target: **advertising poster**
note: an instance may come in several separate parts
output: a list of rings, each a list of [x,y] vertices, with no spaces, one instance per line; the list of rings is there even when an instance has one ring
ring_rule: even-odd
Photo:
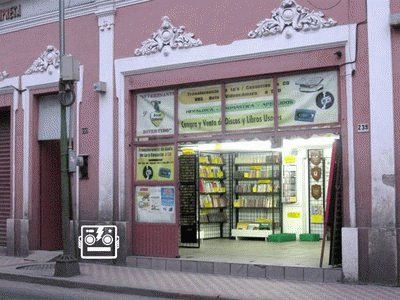
[[[137,147],[136,180],[159,181],[170,181],[174,179],[174,146],[166,145],[168,146],[144,147]]]
[[[179,110],[178,114],[179,118],[179,134],[192,133],[200,133],[221,131],[221,85],[213,85],[209,86],[191,88],[179,89],[178,94]]]
[[[279,126],[311,125],[315,124],[338,123],[338,76],[336,71],[323,72],[310,74],[303,74],[278,78],[278,101]]]
[[[138,222],[161,223],[175,223],[175,188],[171,186],[162,187],[136,186],[136,219]]]
[[[263,128],[270,128],[274,127],[273,83],[272,79],[263,79],[259,80],[250,81],[226,84],[225,89],[226,108],[225,113],[225,122],[226,130],[239,130]]]
[[[170,135],[174,134],[174,93],[172,90],[166,91],[143,93],[137,94],[136,123],[136,134],[138,137],[145,136],[149,136]]]

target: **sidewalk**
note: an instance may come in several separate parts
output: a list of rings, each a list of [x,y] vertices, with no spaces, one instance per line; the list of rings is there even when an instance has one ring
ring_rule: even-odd
[[[309,300],[314,299],[400,299],[400,288],[369,285],[360,285],[333,283],[316,283],[300,281],[282,281],[225,275],[217,275],[155,270],[100,264],[80,263],[81,275],[69,278],[54,277],[54,263],[49,263],[14,257],[0,256],[0,279],[4,279],[75,288],[80,288],[147,296],[177,299],[303,299]]]

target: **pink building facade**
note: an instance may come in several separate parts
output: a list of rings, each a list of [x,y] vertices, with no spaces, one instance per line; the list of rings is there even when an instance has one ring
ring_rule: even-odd
[[[400,182],[396,175],[399,166],[400,104],[400,33],[397,28],[400,11],[400,2],[392,0],[299,0],[205,1],[155,0],[70,1],[70,7],[66,7],[66,52],[80,61],[80,80],[76,84],[76,101],[70,111],[69,131],[75,152],[87,159],[87,175],[79,168],[71,175],[74,224],[79,225],[104,223],[117,225],[121,238],[121,256],[175,257],[179,256],[179,199],[175,197],[176,209],[171,223],[145,223],[137,221],[135,207],[136,188],[148,183],[138,177],[136,167],[138,149],[157,145],[174,147],[175,171],[170,180],[157,182],[149,186],[173,187],[178,190],[177,144],[184,142],[242,139],[251,136],[272,140],[288,136],[306,137],[318,133],[334,133],[340,135],[342,143],[343,179],[342,269],[345,280],[399,285],[400,267],[400,206],[397,199]],[[60,248],[61,207],[54,201],[59,192],[51,187],[57,185],[59,148],[59,115],[57,98],[59,74],[59,44],[58,5],[52,1],[16,1],[0,1],[0,162],[1,208],[0,239],[10,255],[27,255],[30,250],[51,250]],[[243,79],[253,80],[264,76],[276,79],[281,75],[337,71],[338,96],[337,121],[310,126],[279,126],[277,120],[270,130],[229,131],[224,123],[218,132],[186,133],[179,124],[177,102],[171,128],[153,136],[138,134],[137,93],[172,91],[174,95],[180,87],[226,84]]]

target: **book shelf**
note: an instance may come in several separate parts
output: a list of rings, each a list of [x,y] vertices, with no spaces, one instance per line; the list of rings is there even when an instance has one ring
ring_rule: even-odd
[[[241,237],[262,238],[267,238],[269,234],[281,232],[282,230],[281,186],[281,156],[280,152],[269,151],[257,153],[235,153],[233,181],[234,179],[234,195],[232,204],[234,213],[234,220],[232,223],[231,236],[237,239]]]
[[[199,194],[200,222],[204,236],[204,238],[223,238],[223,227],[227,220],[227,215],[226,210],[228,206],[228,200],[226,196],[227,189],[225,183],[226,175],[224,169],[225,165],[223,157],[221,154],[209,153],[199,153]]]

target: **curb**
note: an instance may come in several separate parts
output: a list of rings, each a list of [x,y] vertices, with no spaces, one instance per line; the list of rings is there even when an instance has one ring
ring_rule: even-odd
[[[47,278],[25,275],[27,274],[15,274],[0,272],[0,279],[38,284],[55,286],[67,288],[80,288],[104,292],[151,297],[174,299],[184,299],[207,300],[213,300],[217,299],[226,300],[234,300],[231,298],[227,298],[219,296],[220,295],[212,296],[198,295],[175,292],[160,291],[152,289],[118,286],[105,285],[93,283],[80,282],[51,278]]]

